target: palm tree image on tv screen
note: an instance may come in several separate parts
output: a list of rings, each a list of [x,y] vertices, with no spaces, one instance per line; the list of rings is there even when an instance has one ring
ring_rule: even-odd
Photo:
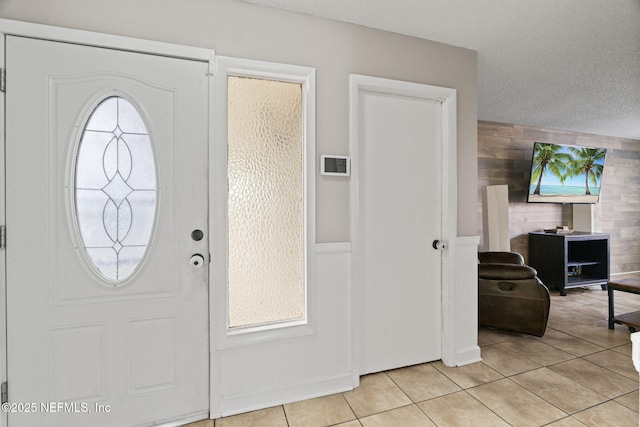
[[[534,147],[527,202],[575,203],[596,203],[599,198],[606,153],[606,149],[561,145],[535,142]]]

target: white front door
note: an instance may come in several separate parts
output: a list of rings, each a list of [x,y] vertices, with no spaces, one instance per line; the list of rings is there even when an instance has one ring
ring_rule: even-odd
[[[209,405],[208,262],[208,83],[208,63],[146,54],[12,36],[6,36],[6,221],[9,239],[7,246],[7,368],[10,402],[33,404],[30,413],[9,413],[9,426],[135,426],[207,417]]]
[[[355,279],[360,310],[360,327],[358,332],[359,374],[365,374],[440,359],[441,355],[441,253],[432,247],[432,241],[442,239],[442,102],[422,94],[424,85],[394,82],[390,88],[361,88],[357,94],[357,163],[355,167],[357,184],[356,216],[354,244]]]

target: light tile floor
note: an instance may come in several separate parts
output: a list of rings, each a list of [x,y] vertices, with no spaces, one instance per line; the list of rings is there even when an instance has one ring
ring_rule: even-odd
[[[447,367],[439,361],[363,376],[360,387],[348,392],[284,405],[250,413],[194,423],[187,427],[324,427],[329,426],[352,427],[503,426],[606,427],[637,427],[639,423],[639,376],[631,360],[631,346],[628,329],[617,324],[612,332],[607,326],[607,294],[598,287],[570,289],[566,298],[552,291],[550,315],[546,334],[542,338],[482,328],[479,332],[479,344],[482,350],[482,362],[455,368]],[[640,310],[640,295],[616,292],[616,313]]]

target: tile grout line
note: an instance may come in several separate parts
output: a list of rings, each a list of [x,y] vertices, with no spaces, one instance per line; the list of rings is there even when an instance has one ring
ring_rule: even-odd
[[[388,373],[390,371],[384,371],[387,376],[398,388],[412,403],[412,405],[417,407],[417,409],[427,417],[427,419],[437,426],[437,423],[430,418],[428,414],[425,413],[420,406],[418,406],[417,402],[414,401],[402,388]],[[426,362],[429,364],[432,362]],[[411,406],[409,405],[404,405],[407,406]]]
[[[359,424],[362,425],[362,423],[360,423],[359,418],[355,412],[349,401],[344,394],[346,392],[341,392],[340,394],[341,396],[344,400],[354,416],[356,421],[358,421]]]

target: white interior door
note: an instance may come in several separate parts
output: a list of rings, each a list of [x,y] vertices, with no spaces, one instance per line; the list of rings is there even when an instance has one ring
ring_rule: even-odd
[[[8,375],[10,402],[36,403],[35,413],[9,413],[9,426],[133,426],[208,417],[208,238],[207,212],[208,63],[12,36],[6,37],[7,80],[6,103],[7,228],[10,236],[7,248],[7,293]]]
[[[361,314],[358,334],[360,375],[440,359],[441,355],[441,252],[432,248],[432,241],[441,239],[442,181],[441,147],[442,141],[441,102],[422,96],[420,86],[401,82],[402,91],[381,88],[358,91],[357,158],[356,174],[357,184],[357,221],[355,225],[354,258],[357,268],[355,276]]]

